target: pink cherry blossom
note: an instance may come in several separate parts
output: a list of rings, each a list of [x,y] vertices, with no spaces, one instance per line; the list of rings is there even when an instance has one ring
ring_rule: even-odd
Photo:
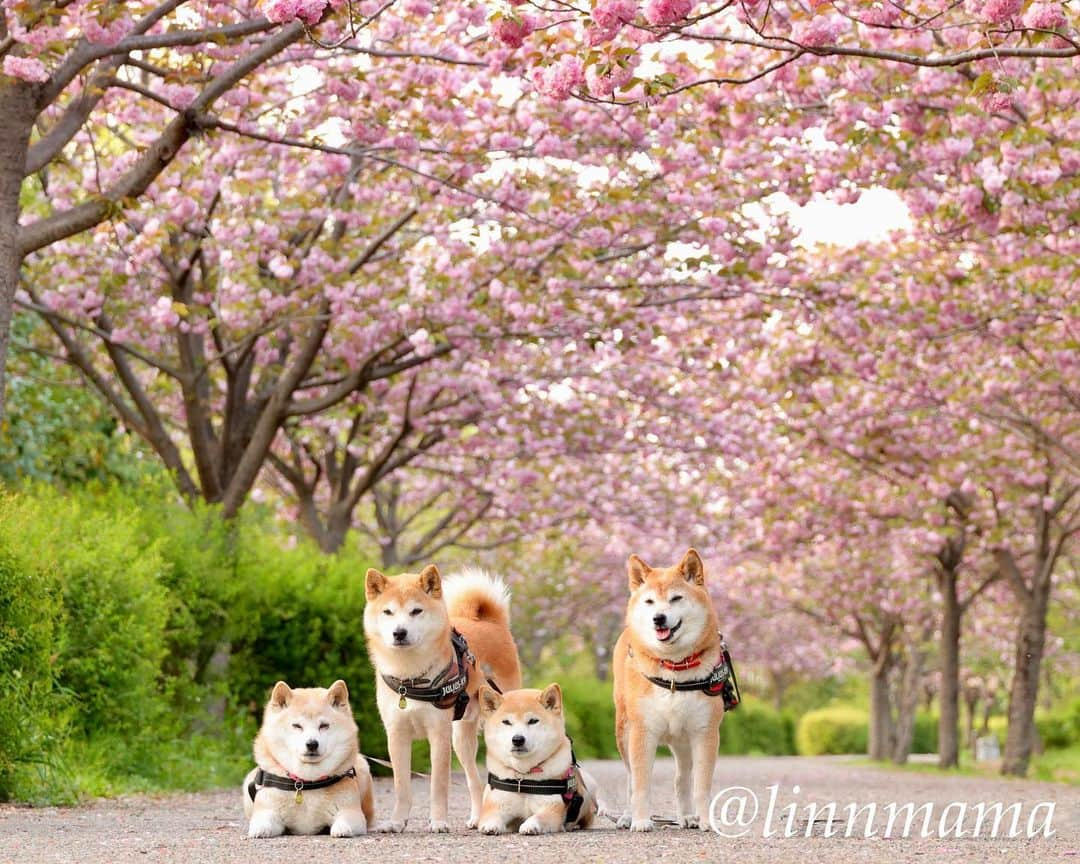
[[[50,74],[44,63],[39,59],[28,57],[21,57],[9,54],[3,58],[3,71],[5,75],[35,83],[45,82],[49,79]]]

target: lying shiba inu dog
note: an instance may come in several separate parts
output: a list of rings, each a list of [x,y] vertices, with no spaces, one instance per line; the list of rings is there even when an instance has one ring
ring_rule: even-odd
[[[501,834],[515,829],[522,834],[541,834],[589,827],[597,814],[596,785],[576,763],[570,739],[566,736],[562,694],[559,684],[552,684],[543,690],[517,690],[501,695],[488,686],[481,686],[479,694],[487,752],[488,784],[485,790],[478,828],[484,834]]]
[[[617,746],[629,773],[628,795],[629,809],[617,823],[636,831],[652,831],[650,788],[656,748],[667,744],[676,760],[675,788],[679,826],[708,830],[711,784],[717,755],[719,728],[725,710],[724,689],[731,673],[717,625],[715,610],[705,586],[704,567],[698,552],[690,548],[675,567],[653,569],[634,554],[628,559],[629,597],[626,628],[617,641],[613,658]]]
[[[295,834],[316,834],[328,829],[335,838],[364,835],[374,816],[373,787],[368,765],[359,752],[357,728],[352,716],[346,684],[339,679],[329,689],[317,688],[292,689],[282,680],[275,685],[253,750],[258,767],[247,775],[243,787],[245,816],[249,821],[249,838],[275,837],[287,832]]]
[[[475,694],[485,678],[504,690],[520,687],[520,671],[517,651],[509,629],[509,593],[500,579],[474,569],[443,579],[435,565],[429,565],[419,574],[404,574],[391,580],[375,569],[367,570],[364,627],[371,659],[376,669],[378,709],[386,730],[394,778],[395,802],[391,818],[375,830],[399,832],[405,828],[411,809],[411,749],[413,740],[427,737],[431,750],[430,831],[439,833],[448,831],[447,814],[452,742],[466,775],[471,801],[468,828],[477,827],[484,789],[476,764],[480,713]]]

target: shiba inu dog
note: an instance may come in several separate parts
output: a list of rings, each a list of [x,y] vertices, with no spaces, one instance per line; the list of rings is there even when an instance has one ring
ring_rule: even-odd
[[[614,656],[614,691],[617,745],[629,775],[628,792],[629,809],[617,823],[636,831],[652,831],[650,787],[656,749],[662,744],[671,748],[676,760],[675,788],[678,824],[682,827],[708,829],[712,779],[718,748],[719,728],[725,709],[724,688],[731,671],[718,629],[716,614],[705,584],[704,566],[697,551],[690,548],[676,566],[652,569],[635,554],[628,559],[629,590],[626,625],[616,644]]]
[[[558,684],[552,684],[543,690],[514,690],[501,695],[487,685],[481,686],[478,694],[484,725],[488,778],[478,828],[483,834],[501,834],[515,829],[522,834],[542,834],[590,827],[597,813],[596,784],[576,763],[570,739],[566,736],[562,693]]]
[[[328,829],[334,837],[347,837],[365,834],[374,817],[372,780],[367,764],[359,752],[357,728],[349,704],[347,686],[339,679],[329,689],[315,688],[292,689],[283,681],[277,682],[265,710],[263,722],[253,748],[257,767],[246,776],[243,787],[245,816],[249,821],[248,837],[259,838],[285,834],[317,834]]]
[[[403,832],[411,812],[411,748],[413,740],[427,737],[431,750],[430,831],[439,833],[448,831],[447,814],[452,743],[465,772],[471,800],[468,828],[477,827],[484,789],[476,764],[480,710],[475,695],[485,679],[503,690],[517,689],[521,682],[518,654],[509,629],[509,594],[503,581],[480,570],[468,570],[443,580],[436,566],[430,564],[418,574],[403,574],[391,580],[375,569],[367,570],[364,624],[369,654],[376,669],[378,709],[386,730],[394,778],[395,800],[391,818],[375,828],[380,831]]]

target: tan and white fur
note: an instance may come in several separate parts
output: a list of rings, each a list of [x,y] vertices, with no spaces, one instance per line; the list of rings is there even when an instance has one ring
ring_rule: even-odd
[[[283,681],[277,682],[265,710],[262,725],[254,744],[254,756],[258,767],[271,774],[311,781],[343,774],[353,767],[357,775],[321,789],[304,791],[297,802],[296,792],[264,787],[258,791],[253,802],[247,788],[257,774],[256,768],[245,778],[243,789],[245,818],[249,821],[248,836],[252,838],[274,837],[283,834],[318,834],[328,829],[334,837],[351,837],[365,834],[374,817],[373,786],[367,763],[359,753],[358,731],[350,708],[347,686],[339,679],[329,688],[291,688]]]
[[[676,761],[675,793],[679,826],[708,830],[711,787],[724,708],[723,699],[697,691],[674,692],[655,685],[646,675],[683,682],[705,678],[720,661],[722,650],[715,611],[705,584],[704,566],[698,552],[690,548],[675,567],[651,568],[635,554],[628,559],[629,590],[626,625],[616,644],[614,656],[614,688],[617,746],[628,771],[628,810],[617,823],[634,831],[652,831],[650,788],[657,746],[669,746]],[[701,651],[698,666],[680,671],[666,670],[659,661],[678,662]]]
[[[566,734],[562,692],[558,684],[551,684],[542,691],[533,689],[514,690],[501,695],[486,685],[480,688],[479,697],[484,726],[487,768],[492,775],[509,780],[563,780],[573,763],[572,744]],[[485,787],[478,829],[485,834],[503,834],[516,829],[520,834],[542,834],[559,832],[567,828],[588,828],[595,819],[598,807],[595,795],[596,782],[578,768],[579,791],[584,798],[579,817],[572,826],[564,825],[568,804],[561,796],[525,794]]]
[[[487,675],[503,689],[517,689],[521,682],[518,654],[509,627],[509,592],[501,580],[480,570],[467,570],[443,580],[436,566],[430,564],[418,574],[403,574],[391,580],[375,569],[367,570],[364,626],[370,657],[375,667],[378,709],[386,730],[394,778],[394,806],[390,819],[376,826],[376,831],[403,832],[410,816],[412,801],[410,777],[412,741],[427,738],[431,753],[430,831],[439,833],[448,831],[448,801],[452,743],[466,776],[471,802],[468,828],[477,827],[484,788],[476,765],[480,711],[475,695]],[[451,628],[455,628],[465,637],[478,665],[470,672],[467,690],[471,698],[463,719],[453,722],[453,711],[408,698],[404,709],[399,706],[401,697],[382,680],[382,673],[402,679],[437,676],[452,660]]]

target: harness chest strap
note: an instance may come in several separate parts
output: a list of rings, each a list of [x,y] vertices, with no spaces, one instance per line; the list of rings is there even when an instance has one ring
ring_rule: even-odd
[[[265,772],[262,768],[258,768],[254,777],[248,785],[247,790],[250,799],[254,801],[258,792],[264,788],[272,788],[286,791],[295,792],[297,804],[301,801],[303,792],[326,788],[334,785],[345,779],[357,777],[355,767],[350,767],[347,771],[339,775],[331,775],[315,780],[305,780],[294,775],[283,776]]]
[[[658,686],[673,692],[699,691],[710,697],[723,696],[725,710],[733,710],[742,700],[727,644],[720,635],[720,660],[706,678],[688,681],[679,681],[640,673],[648,680]],[[705,652],[701,651],[679,661],[667,661],[658,657],[658,662],[661,667],[674,671],[682,671],[700,665],[700,657]],[[632,647],[628,646],[628,656],[634,657]]]
[[[579,766],[575,759],[562,779],[530,780],[523,778],[511,779],[501,778],[489,773],[487,782],[490,787],[497,790],[530,795],[560,795],[567,804],[567,809],[564,819],[564,824],[573,824],[578,820],[585,799],[581,792],[585,787],[579,776]]]
[[[470,669],[476,667],[476,657],[469,649],[465,639],[456,629],[451,632],[453,657],[448,665],[433,679],[422,678],[402,679],[385,674],[380,675],[385,683],[400,696],[399,707],[405,709],[407,698],[431,703],[442,709],[454,708],[454,720],[461,719],[467,709],[469,698],[467,691]]]

